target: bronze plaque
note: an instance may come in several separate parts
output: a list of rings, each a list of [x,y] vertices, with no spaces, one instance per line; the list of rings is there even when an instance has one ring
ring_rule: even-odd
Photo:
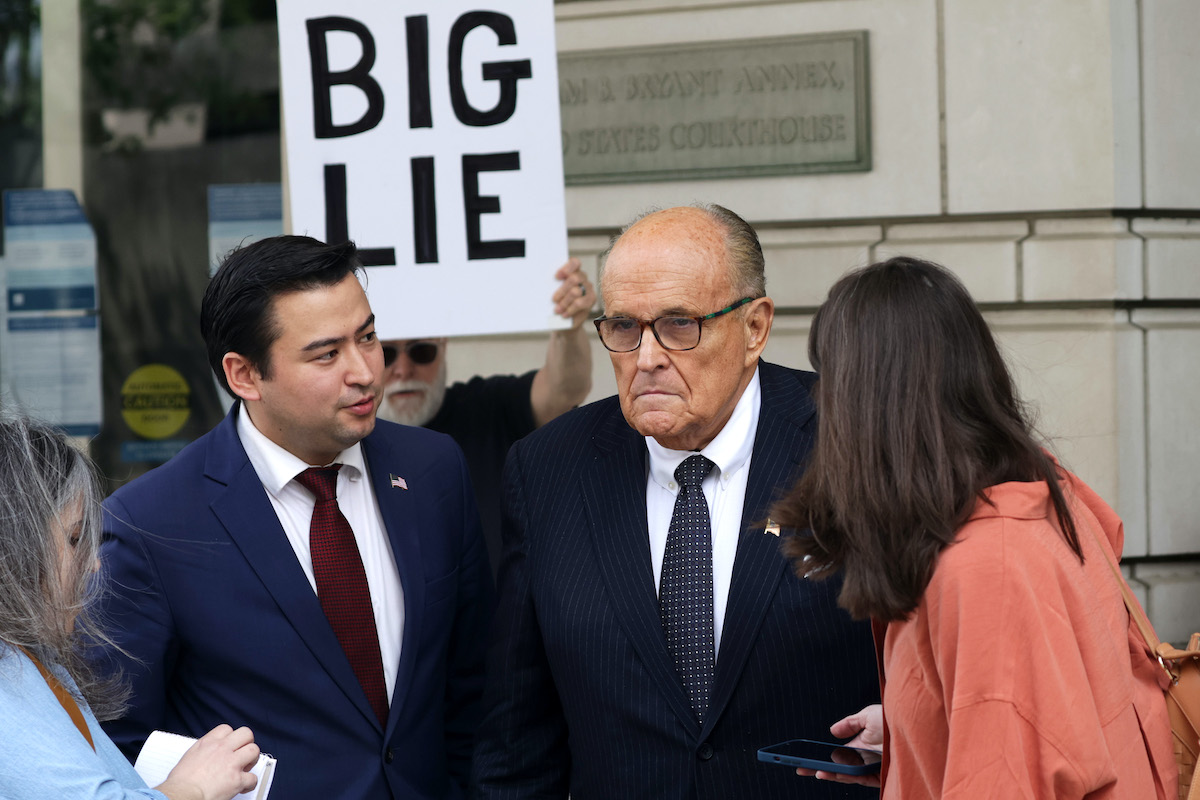
[[[771,39],[564,54],[559,56],[559,81],[565,178],[568,185],[870,170],[871,164],[866,30]]]

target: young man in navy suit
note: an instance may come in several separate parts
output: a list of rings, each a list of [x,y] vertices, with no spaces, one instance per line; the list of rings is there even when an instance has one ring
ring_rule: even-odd
[[[612,247],[600,279],[605,313],[595,324],[614,366],[618,395],[565,414],[514,445],[506,462],[504,543],[483,726],[473,769],[478,798],[666,799],[870,797],[877,791],[799,779],[792,770],[756,761],[756,749],[790,738],[829,739],[829,724],[879,699],[871,630],[836,607],[837,581],[813,582],[795,576],[779,552],[779,529],[765,519],[778,488],[792,485],[817,432],[811,389],[816,376],[760,361],[773,321],[773,302],[766,297],[762,249],[752,228],[728,209],[703,205],[649,213],[626,229]]]
[[[465,463],[459,448],[445,435],[374,420],[382,395],[383,358],[353,243],[327,245],[307,237],[281,236],[250,244],[227,257],[205,292],[200,321],[211,365],[223,387],[238,400],[224,421],[167,463],[119,490],[106,503],[106,536],[101,556],[113,590],[101,609],[121,650],[106,653],[106,668],[123,671],[133,690],[129,713],[106,726],[113,738],[131,758],[155,728],[197,736],[220,722],[250,726],[262,748],[279,759],[271,795],[292,800],[464,797],[479,706],[491,579]]]

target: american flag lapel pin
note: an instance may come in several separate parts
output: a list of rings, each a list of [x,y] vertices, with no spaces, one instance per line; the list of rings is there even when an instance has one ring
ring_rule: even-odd
[[[780,528],[779,524],[768,517],[766,526],[764,530],[765,533],[778,537],[780,536]]]
[[[393,474],[389,474],[390,480],[390,484],[392,488],[399,488],[404,490],[408,489],[407,483],[404,478],[397,476]]]

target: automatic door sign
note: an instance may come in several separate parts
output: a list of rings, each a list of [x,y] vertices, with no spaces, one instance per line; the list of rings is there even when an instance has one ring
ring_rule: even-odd
[[[149,364],[138,368],[128,377],[122,387],[122,414],[131,431],[144,438],[155,440],[165,439],[177,433],[190,417],[190,388],[181,374],[171,367],[163,364]]]

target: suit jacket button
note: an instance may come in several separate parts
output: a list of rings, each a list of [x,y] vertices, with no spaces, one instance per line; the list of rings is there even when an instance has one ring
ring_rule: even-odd
[[[385,753],[384,760],[386,764],[391,764],[394,759],[394,752],[392,748],[388,748]]]
[[[711,759],[714,754],[714,747],[709,743],[705,742],[700,745],[697,752],[698,757],[702,760],[706,761]]]

